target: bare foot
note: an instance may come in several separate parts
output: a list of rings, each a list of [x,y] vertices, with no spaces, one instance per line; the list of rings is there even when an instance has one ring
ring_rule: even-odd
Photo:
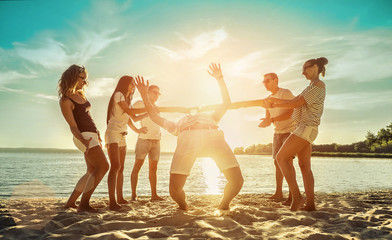
[[[278,201],[284,200],[283,199],[283,195],[282,194],[278,194],[276,193],[270,197],[269,196],[269,200]]]
[[[135,195],[136,196],[132,196],[131,201],[138,201],[138,197]]]
[[[77,205],[74,203],[72,204],[68,204],[64,205],[63,209],[64,208],[65,209],[72,208],[77,209]]]
[[[116,203],[110,203],[108,208],[111,210],[116,211],[120,210],[121,208],[121,206]]]
[[[77,212],[84,212],[97,213],[98,211],[98,210],[88,205],[84,206],[79,205],[77,208]]]
[[[293,211],[298,211],[300,208],[305,202],[304,198],[301,195],[301,197],[297,199],[293,199],[292,204],[291,202],[290,210]]]
[[[293,199],[289,198],[284,202],[281,204],[285,206],[290,206],[292,202],[292,200]]]
[[[316,211],[315,205],[314,204],[309,206],[307,205],[305,205],[305,207],[299,209],[310,212],[312,211]]]
[[[122,198],[123,199],[118,199],[117,202],[119,204],[129,204],[129,202]]]
[[[162,198],[157,195],[156,196],[152,196],[151,199],[151,201],[161,201],[166,200]]]
[[[230,209],[229,205],[222,205],[222,203],[220,203],[218,207],[219,210],[230,210]]]
[[[188,211],[189,209],[189,207],[187,203],[184,203],[184,205],[180,205],[179,203],[179,209],[181,210]]]

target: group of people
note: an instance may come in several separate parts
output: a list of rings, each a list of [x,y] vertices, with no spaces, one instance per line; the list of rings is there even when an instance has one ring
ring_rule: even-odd
[[[169,194],[182,210],[189,210],[183,188],[197,157],[212,157],[227,180],[222,199],[218,208],[222,210],[228,210],[232,200],[240,191],[244,181],[240,167],[234,154],[224,138],[223,132],[218,127],[218,123],[228,109],[257,106],[266,108],[265,118],[260,122],[259,127],[267,127],[273,123],[275,127],[273,143],[273,155],[276,171],[276,192],[270,199],[279,200],[283,199],[282,184],[285,177],[289,187],[289,197],[284,204],[289,205],[291,210],[298,211],[305,202],[297,184],[293,160],[296,154],[303,177],[306,199],[304,210],[315,211],[314,194],[314,180],[310,164],[312,145],[317,136],[325,98],[325,85],[320,79],[320,75],[324,76],[327,59],[323,57],[306,61],[301,72],[311,83],[296,97],[288,89],[278,88],[278,76],[274,73],[265,74],[263,83],[271,95],[263,99],[232,103],[219,64],[210,64],[208,73],[215,78],[220,88],[222,100],[222,104],[200,107],[197,114],[188,114],[195,108],[175,107],[157,107],[156,102],[161,94],[158,85],[151,85],[140,76],[135,78],[128,76],[121,77],[109,101],[107,115],[107,128],[105,134],[105,142],[110,162],[110,168],[104,153],[100,134],[91,116],[90,110],[91,106],[85,95],[85,89],[88,84],[86,68],[73,64],[61,76],[58,86],[61,111],[71,130],[75,144],[84,154],[87,167],[87,171],[77,183],[65,206],[75,208],[79,211],[96,211],[89,203],[92,193],[108,171],[109,210],[120,210],[122,204],[128,203],[123,196],[123,174],[126,151],[127,125],[139,135],[135,149],[135,161],[131,175],[132,201],[137,199],[138,174],[148,154],[149,160],[149,177],[151,189],[151,200],[161,200],[156,191],[157,178],[156,174],[160,151],[160,127],[178,137],[170,169]],[[180,121],[174,122],[162,117],[159,112],[174,112],[187,113]],[[138,101],[131,105],[131,101],[137,87],[143,101]],[[141,121],[141,129],[134,126],[135,121]],[[79,205],[75,201],[82,195]]]

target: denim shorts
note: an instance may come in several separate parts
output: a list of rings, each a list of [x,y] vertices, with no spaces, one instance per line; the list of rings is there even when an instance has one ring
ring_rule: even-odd
[[[280,133],[282,134],[275,133],[274,135],[272,149],[273,159],[276,159],[276,156],[280,149],[283,144],[290,135],[291,133],[289,132],[287,133]]]
[[[135,158],[138,160],[144,160],[148,153],[148,155],[150,160],[155,161],[159,161],[160,153],[160,139],[144,139],[138,138],[135,149]]]

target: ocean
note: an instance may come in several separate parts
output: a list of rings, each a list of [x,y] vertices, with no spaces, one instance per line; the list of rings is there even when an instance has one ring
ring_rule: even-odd
[[[79,152],[0,152],[0,198],[68,198],[76,183],[86,170],[83,155]],[[312,157],[312,168],[315,180],[315,191],[328,193],[376,190],[392,190],[392,159],[346,158]],[[275,170],[271,156],[261,155],[239,155],[237,157],[245,180],[244,185],[240,193],[274,193],[275,187]],[[211,158],[199,158],[195,163],[184,189],[188,195],[214,194],[222,194],[226,180]],[[168,196],[169,176],[169,171],[172,155],[166,153],[161,155],[158,167],[158,181],[157,185],[158,195]],[[138,196],[150,196],[150,187],[148,177],[148,162],[147,158],[139,174],[138,191]],[[124,194],[126,198],[131,196],[130,177],[134,161],[134,153],[128,153],[126,157],[124,175]],[[95,191],[93,197],[108,197],[107,174]],[[302,176],[295,158],[297,178],[301,191],[303,191]],[[287,192],[287,184],[284,183],[283,189]]]

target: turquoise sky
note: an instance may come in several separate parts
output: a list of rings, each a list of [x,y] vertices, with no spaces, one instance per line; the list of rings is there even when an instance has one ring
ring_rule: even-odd
[[[233,101],[264,98],[268,95],[261,82],[263,74],[274,71],[279,75],[281,87],[288,88],[296,95],[309,84],[301,74],[302,64],[308,59],[323,56],[329,58],[325,80],[327,87],[327,96],[319,134],[316,144],[331,143],[350,143],[363,140],[367,131],[376,132],[392,122],[392,1],[246,1],[84,1],[39,1],[0,1],[0,147],[74,148],[70,131],[59,109],[56,86],[61,73],[72,63],[85,65],[89,73],[90,84],[87,93],[92,106],[92,113],[100,131],[104,134],[107,103],[118,79],[123,75],[142,75],[161,87],[162,94],[158,105],[167,106],[195,106],[218,103],[220,99],[217,83],[206,72],[211,61],[221,63],[228,88]],[[220,124],[231,147],[271,142],[273,130],[257,128],[258,119],[264,116],[264,108],[251,108],[227,112]],[[174,151],[176,138],[163,131],[162,151]],[[133,150],[137,135],[130,132],[128,136],[128,148]],[[165,117],[175,120],[180,115],[166,113]]]

